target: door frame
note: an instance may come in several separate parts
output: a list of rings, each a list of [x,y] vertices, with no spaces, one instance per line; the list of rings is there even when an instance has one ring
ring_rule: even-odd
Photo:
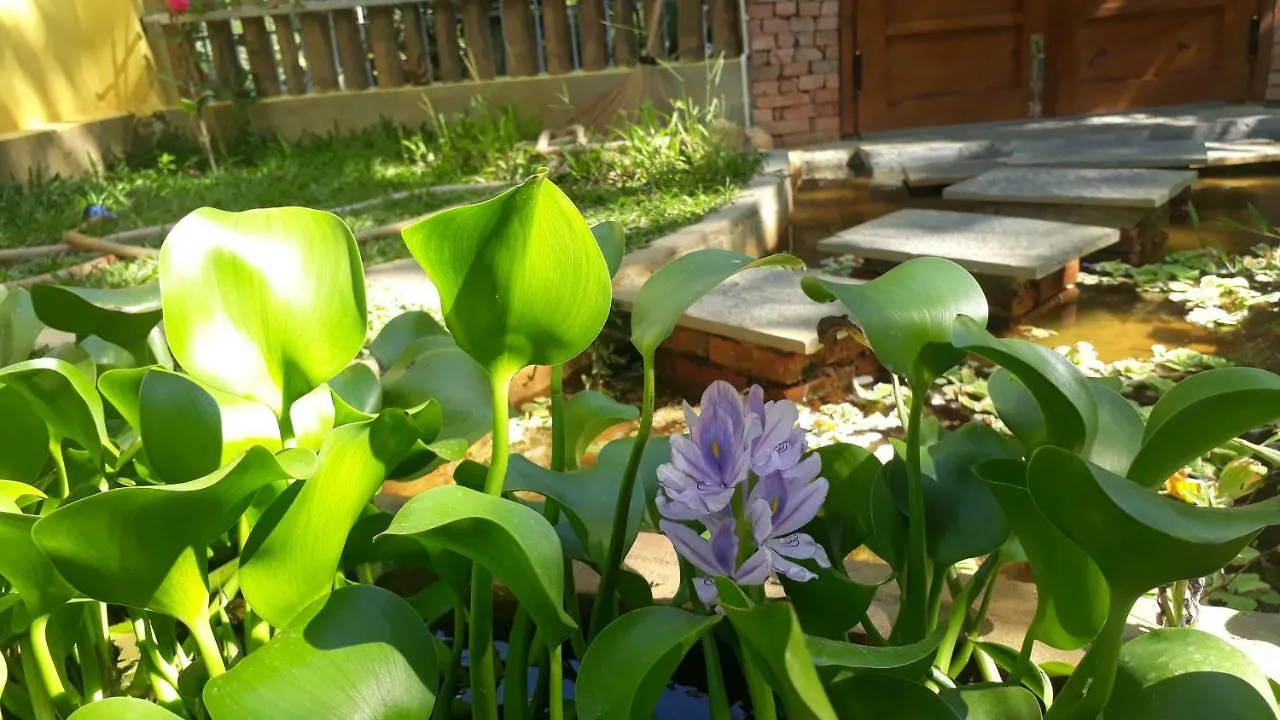
[[[856,75],[859,70],[855,64],[858,56],[857,39],[857,20],[858,0],[840,0],[840,99],[841,133],[842,137],[850,137],[861,136],[858,118],[858,86]],[[1275,0],[1279,5],[1280,0]]]
[[[1269,75],[1275,66],[1274,45],[1276,38],[1276,18],[1280,16],[1280,0],[1258,0],[1257,13],[1259,20],[1259,35],[1257,53],[1251,71],[1249,98],[1254,101],[1265,101],[1269,82]]]

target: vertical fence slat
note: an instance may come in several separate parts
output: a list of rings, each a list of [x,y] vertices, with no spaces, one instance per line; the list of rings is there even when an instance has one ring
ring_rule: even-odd
[[[678,0],[677,11],[678,33],[677,53],[680,60],[684,62],[699,62],[705,59],[706,49],[704,39],[703,9],[701,0]]]
[[[738,24],[734,0],[711,0],[710,11],[711,35],[713,54],[717,56],[722,54],[729,57],[735,57],[741,54],[741,46],[739,40]]]
[[[301,40],[314,91],[330,91],[338,89],[337,71],[333,60],[331,36],[327,15],[323,13],[305,13],[300,15]]]
[[[636,42],[634,4],[633,0],[612,0],[613,15],[612,19],[614,43],[614,62],[618,67],[634,65],[636,60],[635,40]]]
[[[362,90],[369,87],[366,65],[367,55],[360,34],[358,19],[355,10],[335,10],[331,14],[338,51],[338,55],[343,74],[343,85],[345,90]]]
[[[585,71],[605,69],[607,63],[607,43],[602,0],[579,0],[578,11],[579,23],[581,66]]]
[[[240,89],[240,75],[241,71],[237,55],[234,37],[229,20],[207,21],[206,26],[212,53],[214,73],[218,86],[228,94],[234,94]]]
[[[532,11],[529,0],[501,0],[503,38],[506,48],[508,61],[507,74],[513,77],[536,75],[538,71],[538,52]]]
[[[389,6],[378,6],[367,9],[369,43],[377,76],[377,85],[381,88],[397,87],[404,84],[404,71],[400,54],[393,8]]]
[[[561,75],[573,70],[572,47],[573,42],[569,22],[569,18],[565,0],[543,0],[541,6],[541,14],[547,70],[550,75]]]
[[[431,69],[430,56],[425,44],[422,15],[417,5],[400,6],[404,45],[404,77],[410,84],[428,84],[431,79]]]
[[[664,7],[666,0],[644,0],[645,36],[645,54],[652,58],[666,58],[666,41],[665,24],[663,20]]]
[[[253,83],[258,96],[275,96],[282,93],[275,61],[275,53],[264,18],[260,17],[242,18],[243,37]]]
[[[305,74],[299,60],[299,49],[291,15],[274,15],[273,19],[275,26],[277,41],[279,45],[282,65],[284,72],[287,91],[292,95],[304,94],[306,90]]]
[[[434,19],[436,47],[441,80],[447,82],[463,80],[463,66],[461,60],[461,51],[458,40],[458,24],[457,11],[453,0],[436,0],[432,7],[432,12]]]
[[[487,80],[493,78],[495,74],[489,15],[492,3],[488,0],[462,0],[462,19],[464,36],[466,43],[466,61],[473,79]]]

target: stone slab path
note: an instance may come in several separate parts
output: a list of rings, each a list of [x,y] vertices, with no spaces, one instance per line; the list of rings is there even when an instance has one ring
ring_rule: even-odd
[[[995,169],[946,188],[943,192],[944,199],[984,202],[1149,208],[1154,209],[1167,204],[1195,181],[1197,174],[1192,171],[1133,169],[1089,169],[1022,167],[1008,167]]]
[[[973,273],[1019,280],[1036,280],[1061,269],[1073,260],[1120,241],[1120,232],[1111,228],[1003,216],[932,210],[907,209],[899,211],[840,232],[818,243],[821,252],[854,256],[897,263],[919,256],[934,256],[952,260]]]

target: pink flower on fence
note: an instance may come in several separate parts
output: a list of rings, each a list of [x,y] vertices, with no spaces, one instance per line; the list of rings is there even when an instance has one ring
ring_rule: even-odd
[[[167,7],[172,14],[178,15],[186,13],[189,9],[191,4],[191,0],[166,0]]]

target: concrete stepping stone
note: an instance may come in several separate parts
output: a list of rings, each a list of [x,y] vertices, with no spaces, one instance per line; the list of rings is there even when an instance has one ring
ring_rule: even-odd
[[[1064,268],[1074,260],[1118,242],[1121,236],[1117,229],[1006,216],[907,208],[840,232],[818,243],[818,251],[830,254],[846,254],[879,261],[902,262],[915,257],[932,256],[950,259],[975,274],[1015,280],[1038,280]]]
[[[942,187],[965,181],[1000,167],[995,159],[976,159],[907,167],[904,171],[905,182],[908,187],[919,188]]]
[[[996,203],[1016,203],[1139,208],[1155,209],[1166,205],[1195,181],[1198,175],[1192,171],[1129,169],[1009,167],[991,170],[971,179],[946,188],[943,192],[944,199]]]
[[[1121,139],[1117,140],[1056,139],[1039,141],[1020,141],[1014,144],[1013,151],[1001,160],[1003,164],[1072,168],[1184,168],[1204,166],[1209,158],[1205,142],[1193,140],[1149,140]]]

